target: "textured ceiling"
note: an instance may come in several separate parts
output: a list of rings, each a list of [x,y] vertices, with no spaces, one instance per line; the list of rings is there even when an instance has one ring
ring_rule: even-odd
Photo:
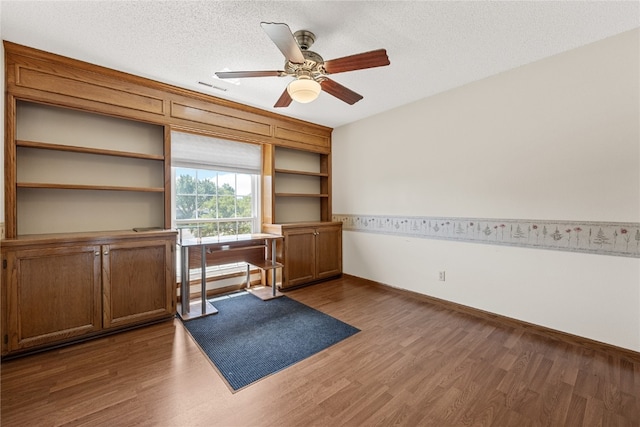
[[[515,2],[393,1],[311,2],[202,1],[2,1],[0,7],[2,39],[235,101],[331,127],[336,127],[568,50],[635,28],[640,27],[640,3],[636,1]],[[351,106],[325,93],[311,104],[294,104],[284,109],[271,108],[291,79],[274,77],[241,79],[239,85],[213,78],[214,72],[224,70],[283,70],[284,57],[260,27],[260,21],[288,23],[292,31],[306,28],[318,36],[312,49],[326,60],[386,47],[391,62],[390,66],[331,75],[332,79],[364,96],[363,100]],[[226,91],[199,85],[200,81],[219,87]]]

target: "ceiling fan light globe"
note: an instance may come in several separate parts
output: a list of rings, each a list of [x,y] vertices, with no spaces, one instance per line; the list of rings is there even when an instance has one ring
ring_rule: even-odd
[[[288,84],[287,90],[292,99],[297,102],[302,103],[308,103],[314,100],[318,97],[321,90],[321,87],[319,83],[312,79],[297,79]]]

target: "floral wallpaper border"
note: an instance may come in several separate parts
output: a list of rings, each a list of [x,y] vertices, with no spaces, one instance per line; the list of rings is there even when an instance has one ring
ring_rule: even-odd
[[[460,241],[543,249],[640,258],[640,223],[591,222],[567,221],[475,218],[441,217],[421,217],[370,215],[333,214],[333,221],[342,222],[344,231],[365,232],[422,238]]]

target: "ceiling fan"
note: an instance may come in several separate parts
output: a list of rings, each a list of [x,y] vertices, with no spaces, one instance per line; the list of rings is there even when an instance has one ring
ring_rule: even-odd
[[[261,22],[261,26],[286,58],[284,70],[260,71],[227,71],[215,73],[218,78],[224,79],[254,77],[283,77],[288,76],[296,78],[287,87],[273,107],[288,107],[293,100],[303,103],[312,102],[322,90],[351,105],[361,100],[363,96],[328,78],[327,75],[389,65],[390,63],[385,48],[325,61],[319,54],[308,50],[315,41],[315,36],[311,31],[301,30],[292,33],[287,24],[279,23]]]

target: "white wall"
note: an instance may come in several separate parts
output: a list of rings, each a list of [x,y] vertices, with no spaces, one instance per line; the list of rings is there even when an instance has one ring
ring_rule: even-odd
[[[4,142],[0,151],[0,166],[1,164],[3,173],[0,174],[0,238],[4,238],[5,232],[4,233],[5,227],[4,223],[5,221],[4,198]],[[0,42],[0,80],[3,89],[2,93],[4,94],[5,80],[5,71],[4,46]],[[2,135],[2,140],[4,141],[4,112],[5,98],[4,95],[0,97],[0,112],[2,115],[0,119],[0,135]],[[2,7],[0,2],[0,18],[2,13]]]
[[[640,223],[640,115],[639,29],[592,44],[333,130],[333,209],[336,214],[433,216],[622,222]],[[403,237],[345,231],[344,236],[344,269],[347,273],[623,347],[640,352],[640,259]],[[447,271],[447,281],[438,282],[438,271]]]

